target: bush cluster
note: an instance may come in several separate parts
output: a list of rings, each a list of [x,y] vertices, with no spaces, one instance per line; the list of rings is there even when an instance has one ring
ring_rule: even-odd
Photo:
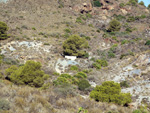
[[[86,88],[90,87],[90,85],[88,81],[84,79],[80,81],[79,80],[78,86],[79,90],[80,90],[84,91]]]
[[[150,45],[150,40],[147,40],[145,44],[146,45]]]
[[[6,71],[7,79],[8,79],[14,83],[16,84],[23,85],[27,85],[31,86],[40,87],[44,84],[44,80],[48,78],[48,75],[45,74],[44,71],[41,70],[41,64],[38,62],[31,61],[27,61],[23,66],[18,67],[14,65],[7,69],[6,69],[5,73]]]
[[[97,69],[101,69],[101,67],[104,67],[108,66],[108,62],[104,59],[97,59],[95,63],[93,63],[93,67],[95,67]]]
[[[75,56],[80,57],[84,57],[85,54],[86,56],[86,52],[83,50],[86,48],[88,48],[88,41],[87,43],[86,39],[79,37],[81,36],[76,35],[72,35],[63,43],[63,47],[64,51],[63,50],[64,55]]]
[[[120,105],[125,105],[131,102],[131,95],[128,93],[121,93],[121,91],[120,84],[118,83],[116,83],[112,81],[107,81],[101,84],[103,85],[100,86],[96,86],[96,87],[92,92],[91,90],[90,97],[96,100],[97,101],[112,103],[116,103]]]
[[[56,79],[58,80],[53,81],[53,84],[56,86],[64,84],[77,84],[78,83],[77,79],[72,76],[68,74],[62,74]]]
[[[7,33],[8,29],[8,27],[6,23],[0,21],[0,40],[3,40],[8,38],[9,37]]]
[[[102,5],[99,0],[93,0],[93,3],[92,3],[94,7],[101,7]]]
[[[84,90],[89,87],[90,87],[90,85],[88,81],[86,80],[87,76],[84,72],[78,72],[78,73],[73,76],[72,76],[68,74],[62,74],[54,81],[53,82],[54,85],[57,86],[62,86],[64,84],[69,84],[72,85],[70,84],[78,85],[79,89],[80,90]]]
[[[138,2],[138,0],[129,0],[128,4],[133,6],[137,6],[136,5]]]
[[[139,3],[139,4],[145,6],[144,2],[142,1],[140,2]]]
[[[111,21],[110,21],[108,30],[106,31],[111,32],[119,31],[121,28],[121,24],[118,20],[114,19]]]
[[[87,77],[86,73],[82,72],[78,72],[78,73],[73,76],[72,76],[68,74],[62,74],[57,78],[58,79],[54,81],[53,84],[57,86],[58,85],[65,84],[63,83],[67,84],[65,83],[70,84],[76,84],[77,85],[78,84],[80,80],[84,79],[88,78]]]
[[[121,20],[126,19],[126,17],[120,14],[118,15],[115,14],[113,15],[116,20],[120,21]]]

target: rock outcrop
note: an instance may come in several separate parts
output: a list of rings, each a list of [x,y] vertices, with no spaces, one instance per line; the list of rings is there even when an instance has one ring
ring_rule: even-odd
[[[86,13],[88,13],[92,11],[92,4],[90,3],[84,3],[81,5],[77,5],[73,6],[73,10],[77,12]]]

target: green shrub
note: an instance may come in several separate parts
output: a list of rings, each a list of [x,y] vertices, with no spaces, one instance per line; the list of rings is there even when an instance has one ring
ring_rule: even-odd
[[[115,58],[115,53],[114,55],[113,51],[109,50],[108,53],[108,58]]]
[[[36,30],[36,28],[34,27],[32,27],[32,30]]]
[[[73,84],[77,85],[79,82],[80,81],[87,78],[87,77],[86,73],[82,72],[78,72],[78,73],[73,76],[72,76],[68,74],[61,74],[57,79],[53,81],[53,83],[55,86],[59,86],[63,84]]]
[[[84,79],[80,81],[79,80],[78,86],[79,90],[85,91],[84,90],[90,87],[90,85],[88,81]]]
[[[67,33],[66,33],[62,35],[64,38],[69,38],[70,35]]]
[[[145,44],[146,45],[150,45],[150,40],[147,40]]]
[[[71,33],[71,30],[68,28],[67,27],[64,31],[67,33]]]
[[[129,22],[134,22],[136,20],[134,16],[129,16],[126,21]]]
[[[44,78],[43,78],[45,75],[44,71],[41,70],[41,64],[38,62],[31,61],[27,61],[25,64],[25,65],[19,67],[13,66],[9,67],[11,68],[6,69],[6,74],[8,79],[14,83],[17,84],[21,85],[25,85],[25,84],[30,86],[41,87],[44,83]]]
[[[150,9],[150,3],[147,8]]]
[[[8,38],[10,36],[7,35],[8,27],[6,23],[0,21],[0,40],[3,40]]]
[[[44,74],[43,79],[46,80],[50,77],[48,74]]]
[[[77,66],[73,65],[70,67],[70,70],[73,70],[78,71],[79,68]]]
[[[84,109],[85,108],[80,107],[77,113],[88,113],[88,110]]]
[[[141,4],[139,5],[145,6],[144,2],[142,1],[138,3]]]
[[[129,0],[128,4],[131,5],[136,6],[136,5],[138,2],[138,0]]]
[[[63,53],[66,55],[73,56],[83,57],[86,53],[87,52],[83,51],[83,49],[88,48],[88,43],[85,39],[80,37],[77,35],[71,35],[63,44],[63,49],[64,49]]]
[[[79,23],[81,23],[82,25],[83,22],[81,18],[79,16],[77,19],[76,17],[76,22]]]
[[[96,86],[96,87],[92,92],[91,90],[90,97],[92,98],[96,100],[96,101],[116,103],[120,105],[124,105],[130,103],[131,101],[131,95],[128,93],[121,93],[121,91],[120,84],[118,83],[116,83],[112,81],[107,81],[101,84],[103,85],[100,86]]]
[[[132,30],[129,26],[128,29],[127,27],[125,31],[128,32],[132,32]]]
[[[117,37],[115,36],[112,37],[113,40],[117,40]]]
[[[106,60],[102,59],[97,59],[95,63],[93,63],[93,67],[95,67],[97,69],[101,69],[101,67],[104,67],[108,66],[108,62]]]
[[[143,113],[139,110],[135,110],[131,113]]]
[[[89,13],[87,13],[86,16],[88,18],[92,18],[92,15]]]
[[[143,14],[139,17],[142,19],[146,18],[147,16]]]
[[[59,76],[60,74],[56,72],[54,72],[53,75]]]
[[[126,17],[122,15],[119,14],[119,15],[114,14],[113,17],[114,15],[115,19],[119,21],[123,19],[126,19]]]
[[[56,79],[58,80],[53,81],[53,84],[56,86],[64,84],[77,84],[78,83],[77,79],[76,79],[72,76],[68,74],[62,74]]]
[[[40,88],[43,90],[47,89],[52,85],[50,83],[47,83],[43,84],[44,85]]]
[[[74,75],[74,77],[79,79],[83,79],[87,78],[87,77],[86,73],[82,72],[78,72],[78,73]]]
[[[95,62],[94,64],[93,62],[93,67],[97,69],[101,69],[101,65]]]
[[[93,6],[96,7],[101,7],[102,5],[99,0],[94,0],[93,2]]]
[[[121,43],[121,45],[125,44],[129,42],[128,40],[122,40]]]
[[[3,99],[0,99],[0,110],[9,110],[10,109],[10,105],[9,102]]]
[[[126,5],[124,3],[120,3],[119,6],[121,8],[122,8]]]
[[[120,83],[121,88],[122,87],[127,87],[125,88],[129,87],[129,83],[127,81],[123,81],[121,82]]]
[[[83,57],[84,58],[88,58],[89,56],[88,52],[87,54],[86,52]]]
[[[121,28],[121,23],[117,20],[116,19],[112,20],[109,24],[109,27],[107,31],[110,32],[119,31]]]

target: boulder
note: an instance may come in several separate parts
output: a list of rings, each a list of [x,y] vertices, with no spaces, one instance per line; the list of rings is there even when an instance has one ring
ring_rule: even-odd
[[[137,59],[135,63],[135,65],[139,66],[146,65],[149,63],[149,60],[145,54],[141,54],[143,55],[140,55]]]
[[[138,103],[134,102],[132,103],[131,103],[127,106],[129,106],[129,108],[133,109],[137,109],[138,105]]]
[[[83,3],[82,6],[82,8],[80,12],[82,13],[86,12],[84,13],[87,13],[92,11],[92,4],[90,3]]]
[[[78,5],[80,4],[73,6],[73,8],[72,9],[77,12],[86,13],[93,11],[92,10],[92,4],[90,3],[83,3],[82,5]]]
[[[125,15],[129,12],[128,11],[124,9],[120,9],[123,14]]]

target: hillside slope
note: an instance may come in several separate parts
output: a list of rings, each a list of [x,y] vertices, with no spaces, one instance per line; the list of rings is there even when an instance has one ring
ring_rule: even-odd
[[[121,0],[45,0],[11,0],[5,3],[0,3],[0,21],[5,22],[9,28],[7,33],[9,38],[1,41],[0,47],[1,51],[0,62],[1,63],[0,70],[0,112],[9,113],[76,113],[80,113],[88,111],[88,113],[132,113],[136,108],[140,112],[150,113],[150,107],[150,56],[150,9],[149,9],[142,5],[138,4],[136,0],[131,0],[127,1]],[[98,85],[100,85],[106,81],[113,81],[120,84],[122,93],[130,93],[132,96],[132,102],[121,105],[115,104],[111,102],[98,102],[90,98],[90,92]],[[10,76],[19,76],[18,81],[27,72],[31,71],[30,69],[25,72],[17,71],[25,68],[24,66],[27,60],[32,60],[41,63],[43,72],[40,72],[49,75],[44,78],[42,87],[33,87],[31,83],[25,82],[23,83],[15,82]],[[79,84],[83,82],[82,80],[87,80],[91,87],[86,87],[86,84],[83,84],[83,91]],[[64,56],[76,55],[77,57],[71,57],[69,59]],[[9,68],[13,65],[17,65],[17,68]],[[5,69],[10,69],[8,73]],[[39,79],[35,82],[41,82]],[[73,41],[76,37],[78,40]],[[66,42],[66,49],[64,46]],[[62,74],[67,73],[66,76]],[[75,58],[75,60],[70,59]]]

